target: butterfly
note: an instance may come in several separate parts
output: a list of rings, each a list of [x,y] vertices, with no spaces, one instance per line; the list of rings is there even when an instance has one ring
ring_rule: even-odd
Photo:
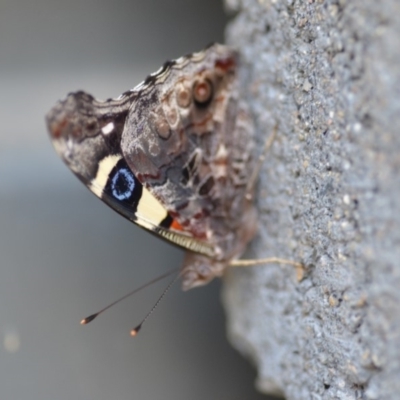
[[[51,109],[46,118],[51,140],[58,154],[77,177],[98,197],[121,215],[140,226],[186,250],[181,273],[183,290],[206,284],[214,278],[222,275],[228,266],[242,263],[238,260],[257,231],[257,213],[254,201],[254,172],[257,168],[254,140],[254,125],[246,104],[240,96],[238,73],[239,59],[237,52],[224,45],[214,44],[201,51],[168,62],[133,89],[122,94],[116,99],[109,99],[103,102],[82,91],[71,93]]]

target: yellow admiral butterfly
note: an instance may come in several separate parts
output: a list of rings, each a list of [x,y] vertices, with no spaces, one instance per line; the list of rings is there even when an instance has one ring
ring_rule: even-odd
[[[187,250],[182,269],[183,288],[188,289],[204,284],[221,275],[229,264],[246,265],[245,261],[237,261],[257,231],[257,213],[253,202],[254,172],[257,168],[257,161],[254,156],[253,124],[245,105],[239,95],[237,71],[238,67],[238,56],[230,47],[214,44],[202,51],[168,62],[133,89],[124,93],[118,98],[102,102],[81,91],[69,94],[66,99],[57,103],[47,116],[47,125],[56,151],[72,171],[92,192],[120,214],[142,227]]]

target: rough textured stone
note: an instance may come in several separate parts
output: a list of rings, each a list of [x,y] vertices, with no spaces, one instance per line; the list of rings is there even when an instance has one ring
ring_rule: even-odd
[[[277,123],[278,133],[261,175],[259,192],[260,234],[247,255],[252,258],[278,256],[303,261],[307,267],[306,277],[299,283],[292,267],[271,265],[231,270],[226,276],[223,297],[228,317],[229,336],[235,347],[254,361],[258,369],[258,388],[265,393],[281,393],[288,399],[400,399],[400,228],[400,3],[394,0],[376,1],[369,0],[333,1],[226,0],[226,5],[237,12],[227,31],[227,41],[238,48],[243,56],[245,89],[258,126],[258,140],[261,145]]]

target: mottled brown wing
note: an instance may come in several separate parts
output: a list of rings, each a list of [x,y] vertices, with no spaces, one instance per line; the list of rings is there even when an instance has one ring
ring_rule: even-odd
[[[173,218],[179,222],[184,230],[198,239],[214,244],[218,260],[229,260],[240,255],[256,230],[254,205],[246,197],[246,185],[254,167],[253,146],[253,128],[245,106],[239,98],[237,72],[238,59],[236,53],[226,46],[214,45],[201,52],[166,63],[160,70],[150,76],[134,90],[140,93],[133,102],[122,134],[121,149],[127,163],[138,179],[164,206]]]

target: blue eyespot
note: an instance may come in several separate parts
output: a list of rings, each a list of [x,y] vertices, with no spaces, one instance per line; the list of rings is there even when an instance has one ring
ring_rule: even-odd
[[[143,187],[142,185],[128,165],[125,159],[122,156],[110,172],[108,176],[107,182],[103,189],[101,198],[109,205],[123,215],[132,220],[136,219],[135,214],[142,195]]]
[[[121,200],[128,200],[132,195],[134,191],[135,187],[135,179],[133,175],[129,170],[125,168],[121,168],[116,172],[112,178],[111,183],[111,188],[112,194],[116,199]]]

